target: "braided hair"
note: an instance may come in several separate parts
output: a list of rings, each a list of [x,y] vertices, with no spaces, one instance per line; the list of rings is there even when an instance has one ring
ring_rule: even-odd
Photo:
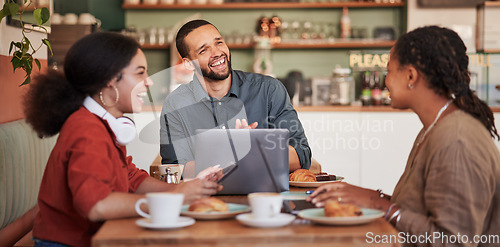
[[[495,126],[493,113],[487,104],[478,98],[476,94],[470,88],[470,73],[468,69],[469,59],[466,53],[466,46],[456,32],[446,28],[435,26],[426,26],[414,30],[400,37],[393,48],[394,58],[398,60],[401,65],[412,65],[428,80],[430,88],[439,95],[454,99],[454,103],[462,110],[470,114],[481,122],[490,133],[492,137],[500,139],[500,137]]]

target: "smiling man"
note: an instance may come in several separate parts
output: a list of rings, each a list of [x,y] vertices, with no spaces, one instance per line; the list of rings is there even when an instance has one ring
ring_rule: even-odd
[[[284,128],[290,130],[289,149],[289,170],[293,171],[300,168],[308,169],[310,165],[311,153],[303,128],[291,103],[285,88],[277,79],[259,74],[242,72],[231,68],[231,55],[228,47],[216,27],[205,20],[195,20],[187,23],[179,29],[176,39],[176,45],[185,67],[195,72],[192,82],[181,85],[167,97],[162,108],[161,127],[161,149],[162,163],[179,163],[186,164],[184,177],[194,177],[194,137],[196,129],[228,128]]]

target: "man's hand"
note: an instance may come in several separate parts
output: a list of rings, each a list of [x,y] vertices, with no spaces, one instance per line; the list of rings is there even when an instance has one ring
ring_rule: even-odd
[[[254,129],[258,126],[258,122],[255,122],[249,125],[246,119],[236,119],[235,129]]]

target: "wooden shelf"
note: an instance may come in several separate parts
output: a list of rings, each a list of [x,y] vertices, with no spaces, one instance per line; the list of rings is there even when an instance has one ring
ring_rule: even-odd
[[[169,44],[159,45],[144,44],[140,46],[142,47],[140,48],[145,49],[153,49],[153,50],[157,49],[158,50],[163,49],[167,49],[171,46]]]
[[[335,42],[329,43],[281,43],[273,45],[273,49],[327,49],[332,48],[330,49],[341,48],[351,48],[355,49],[362,48],[388,48],[392,47],[395,43],[395,41],[367,40],[356,40],[350,41],[344,40],[340,40]]]
[[[212,4],[174,4],[170,5],[166,4],[125,4],[121,5],[123,9],[271,9],[275,8],[280,9],[288,9],[311,8],[341,8],[345,7],[352,8],[360,8],[383,7],[401,7],[405,6],[405,2],[393,3],[385,3],[363,2],[333,2],[329,3],[317,2],[259,2],[250,3],[245,2],[241,3],[234,3]]]
[[[284,43],[274,44],[271,49],[332,49],[345,48],[349,49],[372,48],[388,48],[392,47],[395,43],[395,41],[388,41],[366,40],[358,40],[354,41],[342,41],[330,43]],[[142,49],[151,49],[156,50],[167,49],[171,46],[169,44],[159,45],[155,45],[145,44],[141,45]],[[253,49],[254,44],[228,44],[229,49]]]
[[[395,109],[390,106],[352,106],[350,105],[346,106],[327,105],[323,106],[299,106],[294,108],[299,112],[410,112],[412,111],[408,109],[404,110]]]

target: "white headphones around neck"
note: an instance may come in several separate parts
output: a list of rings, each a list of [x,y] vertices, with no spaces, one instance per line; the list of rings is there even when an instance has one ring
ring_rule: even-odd
[[[83,102],[83,106],[88,110],[99,117],[107,121],[111,129],[115,135],[117,143],[124,146],[128,144],[133,141],[136,135],[136,130],[134,122],[130,118],[126,117],[122,117],[116,118],[108,112],[92,98],[88,95]]]

